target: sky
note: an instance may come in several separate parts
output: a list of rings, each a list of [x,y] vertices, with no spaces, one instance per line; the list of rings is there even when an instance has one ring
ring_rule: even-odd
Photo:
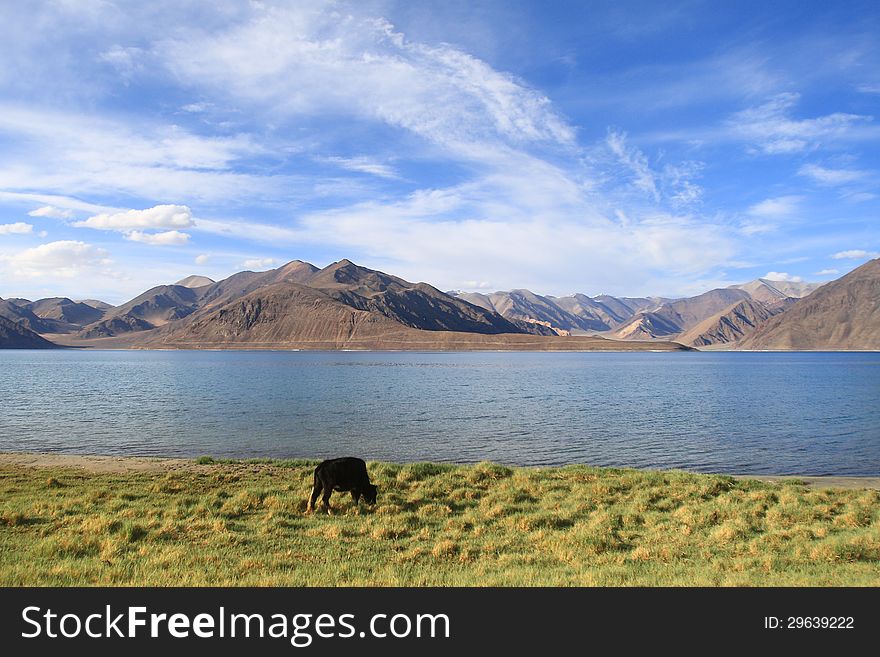
[[[120,303],[155,285],[197,274],[219,280],[239,270],[265,270],[298,258],[322,267],[341,258],[446,290],[488,291],[527,288],[538,293],[684,296],[757,279],[831,281],[880,253],[880,5],[875,2],[650,2],[408,1],[312,2],[41,0],[0,4],[0,298],[64,296]]]

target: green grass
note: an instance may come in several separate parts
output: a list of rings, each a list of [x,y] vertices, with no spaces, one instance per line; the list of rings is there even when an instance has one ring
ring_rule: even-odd
[[[376,507],[355,508],[349,495],[333,494],[334,516],[305,515],[314,461],[221,461],[203,457],[189,468],[163,473],[94,474],[76,470],[0,466],[0,585],[391,585],[649,585],[880,585],[880,494],[876,491],[809,489],[797,484],[769,484],[720,476],[591,468],[509,468],[487,463],[470,466],[370,463],[370,475],[381,491]]]

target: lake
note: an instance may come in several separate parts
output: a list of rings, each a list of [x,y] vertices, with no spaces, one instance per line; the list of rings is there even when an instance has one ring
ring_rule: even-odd
[[[517,465],[585,464],[751,474],[880,475],[880,353],[413,353],[217,351],[4,351],[0,351],[0,451],[41,451],[118,455],[315,458],[354,454],[369,460],[471,462],[486,460]]]

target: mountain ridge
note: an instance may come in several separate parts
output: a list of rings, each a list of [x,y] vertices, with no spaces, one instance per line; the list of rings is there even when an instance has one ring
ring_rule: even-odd
[[[443,349],[466,344],[471,348],[505,348],[491,345],[515,344],[519,348],[597,348],[633,342],[633,348],[667,348],[678,341],[686,346],[736,348],[774,319],[785,315],[824,288],[818,284],[761,278],[683,298],[590,296],[578,293],[562,297],[537,294],[524,288],[489,293],[442,291],[425,282],[416,283],[342,259],[321,268],[297,259],[265,272],[241,271],[219,281],[191,275],[171,285],[158,285],[118,306],[59,297],[30,301],[26,299],[0,299],[0,316],[60,344],[128,348],[174,348],[185,345],[243,348],[248,344],[277,345],[281,348],[395,348],[396,343]],[[494,339],[473,336],[502,336]]]

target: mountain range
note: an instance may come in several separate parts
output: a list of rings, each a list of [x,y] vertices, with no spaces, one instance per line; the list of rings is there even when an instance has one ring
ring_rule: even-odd
[[[494,311],[508,318],[541,323],[561,335],[592,334],[619,340],[674,340],[689,346],[731,344],[752,333],[761,322],[783,311],[797,299],[805,297],[818,288],[820,284],[787,282],[758,279],[749,283],[711,290],[693,297],[678,299],[659,297],[632,298],[603,295],[592,298],[582,294],[563,297],[541,296],[523,289],[487,294],[451,292],[472,303]]]
[[[838,280],[824,285],[763,279],[709,291],[690,298],[588,296],[580,293],[564,297],[543,296],[524,289],[493,293],[443,292],[425,283],[414,283],[343,260],[322,268],[296,260],[266,272],[242,271],[218,282],[202,276],[190,276],[171,285],[159,285],[116,307],[95,300],[43,299],[37,301],[15,298],[0,300],[0,347],[193,348],[372,349],[460,350],[484,349],[543,350],[668,350],[693,348],[812,349],[880,349],[877,308],[880,260],[871,261]]]

